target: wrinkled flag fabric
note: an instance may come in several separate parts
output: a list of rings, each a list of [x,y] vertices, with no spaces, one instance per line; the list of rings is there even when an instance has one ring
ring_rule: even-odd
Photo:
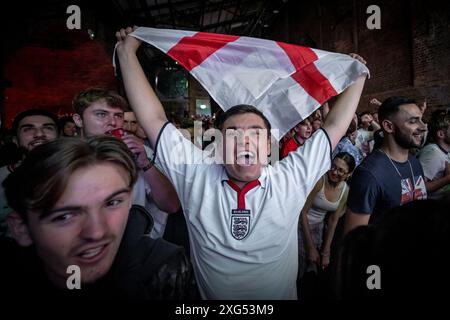
[[[246,104],[255,106],[267,117],[272,126],[272,134],[278,140],[292,128],[307,117],[329,99],[343,91],[361,75],[370,73],[366,66],[348,55],[330,52],[276,41],[249,37],[190,31],[140,27],[131,35],[161,50],[185,68],[206,90],[224,111],[238,104]]]

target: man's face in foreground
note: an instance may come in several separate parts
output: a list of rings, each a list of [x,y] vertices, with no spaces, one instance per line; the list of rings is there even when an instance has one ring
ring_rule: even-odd
[[[129,175],[123,168],[111,163],[102,163],[76,170],[70,177],[65,191],[52,209],[45,216],[34,212],[29,212],[27,226],[31,241],[35,246],[38,255],[42,261],[47,275],[54,284],[60,287],[65,287],[68,275],[66,271],[69,265],[77,265],[81,269],[81,283],[92,283],[102,277],[109,271],[116,256],[126,225],[131,204],[131,189],[129,185]]]
[[[224,138],[223,151],[225,166],[228,176],[241,187],[250,181],[258,179],[261,175],[262,167],[267,164],[269,155],[271,150],[270,138],[264,121],[259,115],[252,113],[245,113],[232,116],[224,122],[222,132]]]

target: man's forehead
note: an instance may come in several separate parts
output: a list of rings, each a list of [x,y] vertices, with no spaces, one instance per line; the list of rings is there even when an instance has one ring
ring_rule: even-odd
[[[404,104],[399,107],[400,113],[403,116],[408,118],[413,117],[422,117],[422,114],[419,107],[415,104],[411,103],[412,104]]]
[[[19,124],[19,128],[25,125],[40,125],[49,123],[50,124],[56,125],[53,119],[47,116],[41,115],[29,115],[31,116],[27,116],[20,121]]]
[[[226,130],[229,128],[238,129],[259,128],[267,129],[264,121],[259,115],[252,113],[245,113],[241,114],[237,114],[232,116],[225,120],[223,125],[223,129]]]
[[[124,119],[127,120],[131,121],[135,121],[136,119],[135,115],[133,111],[127,111],[125,112],[124,113]]]
[[[86,110],[96,111],[97,110],[102,110],[114,113],[120,113],[124,114],[124,112],[120,107],[114,106],[109,105],[106,101],[102,99],[103,100],[99,100],[91,104]]]

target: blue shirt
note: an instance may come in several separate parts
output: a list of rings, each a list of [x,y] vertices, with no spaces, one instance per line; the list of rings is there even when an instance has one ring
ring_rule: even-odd
[[[340,141],[333,152],[332,156],[333,160],[334,158],[338,153],[342,152],[346,152],[353,156],[355,160],[356,166],[359,166],[363,159],[362,156],[356,146],[352,144],[352,143],[348,137],[343,137]]]
[[[369,223],[374,223],[378,222],[381,216],[392,208],[409,202],[415,200],[426,199],[427,195],[423,175],[423,171],[419,161],[413,156],[409,154],[408,161],[402,163],[394,161],[391,162],[387,155],[378,149],[365,158],[361,165],[356,168],[350,183],[350,190],[347,205],[349,209],[355,213],[366,214],[371,214]],[[412,176],[414,176],[414,183],[412,183]]]

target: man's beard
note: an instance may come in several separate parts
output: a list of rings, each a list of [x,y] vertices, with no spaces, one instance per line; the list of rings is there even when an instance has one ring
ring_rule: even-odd
[[[397,144],[404,149],[408,149],[420,147],[422,142],[416,143],[411,135],[407,135],[402,132],[398,126],[394,125],[395,130],[394,131],[394,139]]]

